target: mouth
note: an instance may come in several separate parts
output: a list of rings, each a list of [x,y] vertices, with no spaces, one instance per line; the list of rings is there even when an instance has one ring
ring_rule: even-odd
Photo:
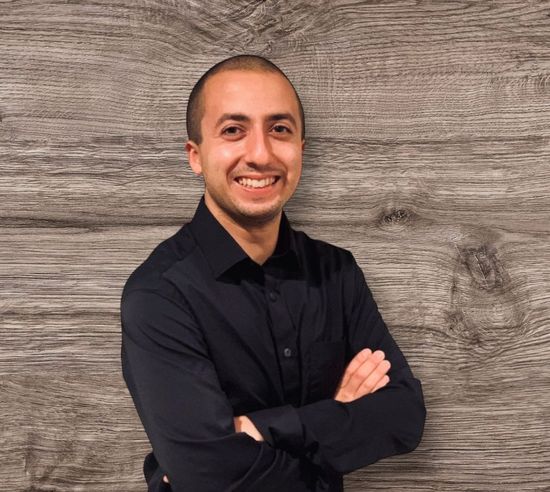
[[[235,178],[235,182],[244,188],[251,190],[257,190],[268,189],[272,187],[280,180],[280,176],[272,176],[259,179],[244,177],[239,177]]]

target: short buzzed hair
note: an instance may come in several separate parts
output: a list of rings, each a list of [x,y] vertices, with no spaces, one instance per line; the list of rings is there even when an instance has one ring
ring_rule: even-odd
[[[265,58],[257,55],[238,55],[226,59],[219,62],[202,75],[193,88],[188,99],[186,118],[186,126],[188,138],[198,144],[202,143],[201,123],[204,113],[204,107],[203,94],[206,81],[217,73],[233,70],[245,70],[261,72],[271,72],[280,74],[288,81],[291,86],[296,97],[299,109],[302,130],[301,135],[303,140],[305,137],[305,120],[304,113],[301,101],[293,85],[283,71],[273,63]]]

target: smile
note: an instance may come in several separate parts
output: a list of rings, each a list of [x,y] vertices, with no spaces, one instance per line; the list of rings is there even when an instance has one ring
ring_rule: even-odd
[[[278,176],[273,176],[275,177],[271,177],[260,179],[254,179],[242,177],[236,178],[236,181],[242,186],[249,188],[263,188],[268,187],[274,184],[279,178]]]

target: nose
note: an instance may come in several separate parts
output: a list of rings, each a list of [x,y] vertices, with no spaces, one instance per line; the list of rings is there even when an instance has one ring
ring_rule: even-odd
[[[264,165],[271,163],[271,149],[268,137],[262,129],[253,129],[248,136],[246,147],[246,156],[245,158],[248,164]]]

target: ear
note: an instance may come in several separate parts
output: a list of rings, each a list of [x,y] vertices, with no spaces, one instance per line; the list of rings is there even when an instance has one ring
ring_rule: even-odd
[[[188,140],[185,145],[185,149],[186,149],[190,166],[195,174],[199,177],[202,173],[202,168],[200,160],[200,156],[199,147],[194,141]]]
[[[304,152],[306,141],[307,140],[303,139],[301,144],[302,150],[301,148],[302,152]]]

